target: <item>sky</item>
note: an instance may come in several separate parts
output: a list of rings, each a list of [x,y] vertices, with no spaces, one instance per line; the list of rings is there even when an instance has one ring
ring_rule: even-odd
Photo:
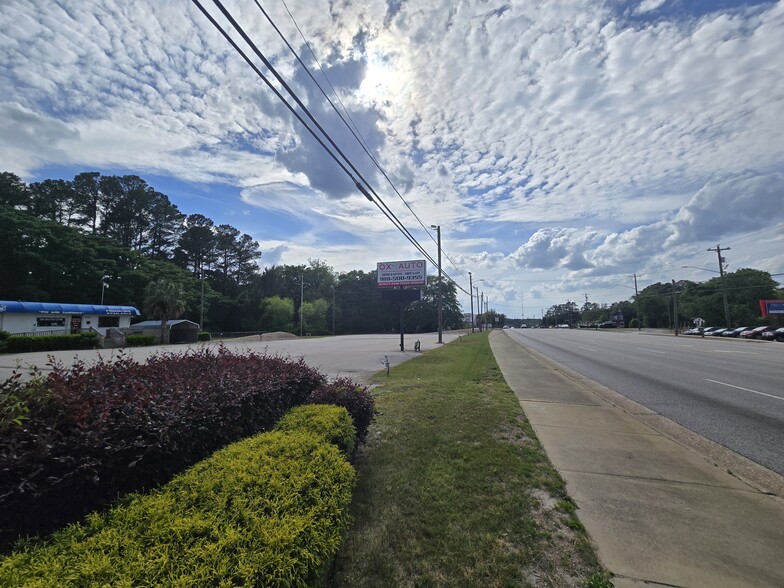
[[[433,259],[437,259],[435,224],[441,227],[444,271],[467,293],[470,276],[494,309],[511,317],[537,317],[551,306],[569,301],[608,303],[632,297],[635,273],[639,287],[675,279],[707,280],[718,275],[717,246],[722,246],[728,272],[748,267],[784,275],[784,2],[725,0],[279,0],[226,0],[222,3],[355,168]],[[262,267],[321,259],[339,271],[375,269],[377,262],[424,257],[356,186],[202,13],[190,1],[0,0],[0,170],[16,173],[26,181],[72,177],[82,171],[140,175],[187,214],[198,213],[247,233],[260,242]],[[276,87],[281,88],[238,33],[230,34]],[[231,26],[212,0],[200,1],[222,27]],[[309,70],[303,68],[265,17],[261,6]],[[459,299],[468,312],[469,297],[461,291]],[[335,108],[307,74],[318,80]]]

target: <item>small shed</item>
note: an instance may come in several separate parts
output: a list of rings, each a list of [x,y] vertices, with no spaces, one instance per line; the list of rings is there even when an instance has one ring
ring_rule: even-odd
[[[198,334],[200,329],[199,324],[185,319],[167,320],[167,328],[169,332],[169,344],[184,343],[196,343],[198,340]],[[129,332],[138,332],[142,334],[160,336],[161,326],[161,321],[149,320],[131,325]]]

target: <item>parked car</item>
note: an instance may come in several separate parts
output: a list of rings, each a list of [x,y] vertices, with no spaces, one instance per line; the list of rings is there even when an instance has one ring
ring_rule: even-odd
[[[719,327],[709,333],[712,336],[721,336],[724,332],[728,330],[726,327]]]
[[[773,329],[769,326],[762,326],[743,331],[740,335],[741,338],[750,339],[761,339],[761,335],[765,332]]]
[[[774,330],[770,330],[762,333],[761,338],[764,340],[775,340],[780,342],[784,342],[784,327],[781,327]]]
[[[604,329],[609,328],[616,328],[616,326],[613,322],[609,321],[605,321],[607,322],[603,322],[598,325],[598,328]]]
[[[743,327],[739,327],[732,329],[727,330],[722,333],[722,337],[729,337],[738,338],[742,332],[749,329],[748,325]]]

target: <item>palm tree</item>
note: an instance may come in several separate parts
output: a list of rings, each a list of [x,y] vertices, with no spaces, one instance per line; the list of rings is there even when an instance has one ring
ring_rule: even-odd
[[[149,283],[145,290],[145,300],[144,305],[145,311],[148,315],[157,320],[161,320],[161,341],[164,345],[168,343],[168,336],[167,321],[176,318],[185,311],[184,294],[181,286],[175,283],[164,279],[160,279]]]

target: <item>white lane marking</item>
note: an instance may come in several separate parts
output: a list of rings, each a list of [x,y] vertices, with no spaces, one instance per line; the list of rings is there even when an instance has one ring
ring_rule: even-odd
[[[644,348],[638,348],[638,349],[652,353],[662,354],[666,354],[666,352],[660,351]]]
[[[784,400],[784,398],[777,396],[769,394],[738,386],[710,379],[704,379],[707,381],[718,384],[734,388],[741,390],[750,392],[761,395],[780,400]]]
[[[758,353],[754,352],[745,351],[737,350],[722,350],[714,349],[713,352],[720,353],[734,353],[750,355],[758,355]]]
[[[579,348],[590,351],[595,352],[598,350],[591,348],[583,346],[578,346]]]

